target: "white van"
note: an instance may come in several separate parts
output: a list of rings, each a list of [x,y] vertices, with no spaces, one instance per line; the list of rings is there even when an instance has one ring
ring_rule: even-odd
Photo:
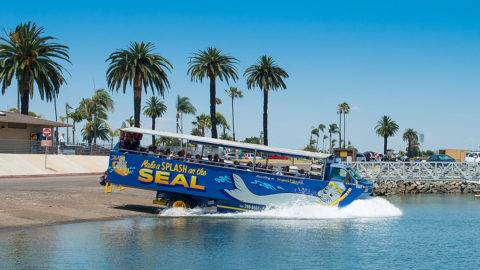
[[[480,152],[476,152],[478,151],[474,152],[469,152],[467,153],[465,158],[465,162],[480,162]]]

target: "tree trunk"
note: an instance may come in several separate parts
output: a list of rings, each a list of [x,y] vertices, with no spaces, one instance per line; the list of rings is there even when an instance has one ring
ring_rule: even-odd
[[[331,153],[332,145],[332,137],[331,139],[332,133],[330,133],[329,140],[329,153]]]
[[[318,148],[319,136],[317,136],[316,147],[316,148],[318,152]]]
[[[342,141],[341,137],[342,139],[341,133],[342,135],[342,128],[341,119],[342,113],[340,113],[339,116],[339,133],[338,131],[339,139],[339,147],[340,149],[342,145]]]
[[[94,107],[94,118],[93,122],[94,134],[94,145],[96,145],[97,139],[97,120],[96,122],[97,114],[97,107],[95,102]]]
[[[176,120],[176,133],[178,133],[179,129],[179,112],[177,109]]]
[[[216,78],[212,76],[210,76],[210,114],[212,127],[211,132],[212,130],[212,138],[218,138],[217,129],[217,123],[215,115],[216,113]]]
[[[234,114],[234,95],[232,95],[232,120],[233,136],[233,141],[235,141],[235,129]]]
[[[180,116],[180,131],[182,135],[183,133],[183,111]]]
[[[263,133],[264,139],[264,145],[267,145],[268,147],[268,88],[264,89],[264,94],[263,119],[263,125],[264,135]]]
[[[26,115],[28,115],[29,109],[29,105],[30,91],[34,91],[33,90],[31,86],[33,86],[31,82],[30,76],[30,72],[28,71],[27,71],[23,87],[20,92],[21,96],[21,114]]]
[[[136,75],[134,79],[134,126],[139,128],[140,126],[140,117],[141,105],[142,83],[142,79],[140,75]]]
[[[408,143],[407,156],[411,157],[411,151],[412,153],[411,148],[411,141],[409,138]]]
[[[152,130],[155,130],[155,119],[156,118],[152,117]],[[155,135],[152,135],[152,145],[155,145]]]
[[[384,136],[384,154],[386,157],[387,153],[387,142],[388,136]]]
[[[73,144],[75,144],[75,126],[76,122],[74,120],[72,130],[72,136]]]
[[[343,135],[344,139],[343,140],[343,148],[347,148],[345,147],[346,143],[346,115],[344,112],[344,116],[343,123],[344,124]]]

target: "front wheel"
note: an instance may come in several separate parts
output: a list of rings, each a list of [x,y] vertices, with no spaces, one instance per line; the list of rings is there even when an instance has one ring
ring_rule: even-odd
[[[193,203],[190,199],[183,197],[173,197],[175,198],[171,198],[168,205],[169,208],[188,209],[193,208]]]

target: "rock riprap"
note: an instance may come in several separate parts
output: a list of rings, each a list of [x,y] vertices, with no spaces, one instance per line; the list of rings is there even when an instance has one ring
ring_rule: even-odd
[[[374,188],[372,196],[383,196],[399,194],[409,194],[432,193],[472,193],[476,190],[479,189],[478,184],[474,183],[463,182],[453,181],[402,181],[381,181],[379,180],[374,182]]]

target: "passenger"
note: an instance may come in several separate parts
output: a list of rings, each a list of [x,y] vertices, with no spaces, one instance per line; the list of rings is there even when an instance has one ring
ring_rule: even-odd
[[[215,154],[213,158],[213,162],[218,163],[219,161],[219,155],[217,154]]]
[[[266,171],[271,173],[275,170],[273,170],[273,165],[270,164],[268,167],[268,171]]]
[[[193,162],[196,163],[201,163],[201,158],[199,154],[196,154]]]
[[[249,161],[247,164],[247,170],[248,170],[252,171],[253,169],[253,165],[252,161]]]
[[[129,133],[127,134],[127,138],[124,143],[123,148],[126,150],[133,150],[133,144],[134,140],[133,139],[133,135]]]
[[[208,164],[212,164],[213,160],[212,154],[211,156],[210,153],[207,157],[208,161]]]
[[[167,149],[165,153],[165,155],[167,159],[171,159],[172,154],[170,149]]]

